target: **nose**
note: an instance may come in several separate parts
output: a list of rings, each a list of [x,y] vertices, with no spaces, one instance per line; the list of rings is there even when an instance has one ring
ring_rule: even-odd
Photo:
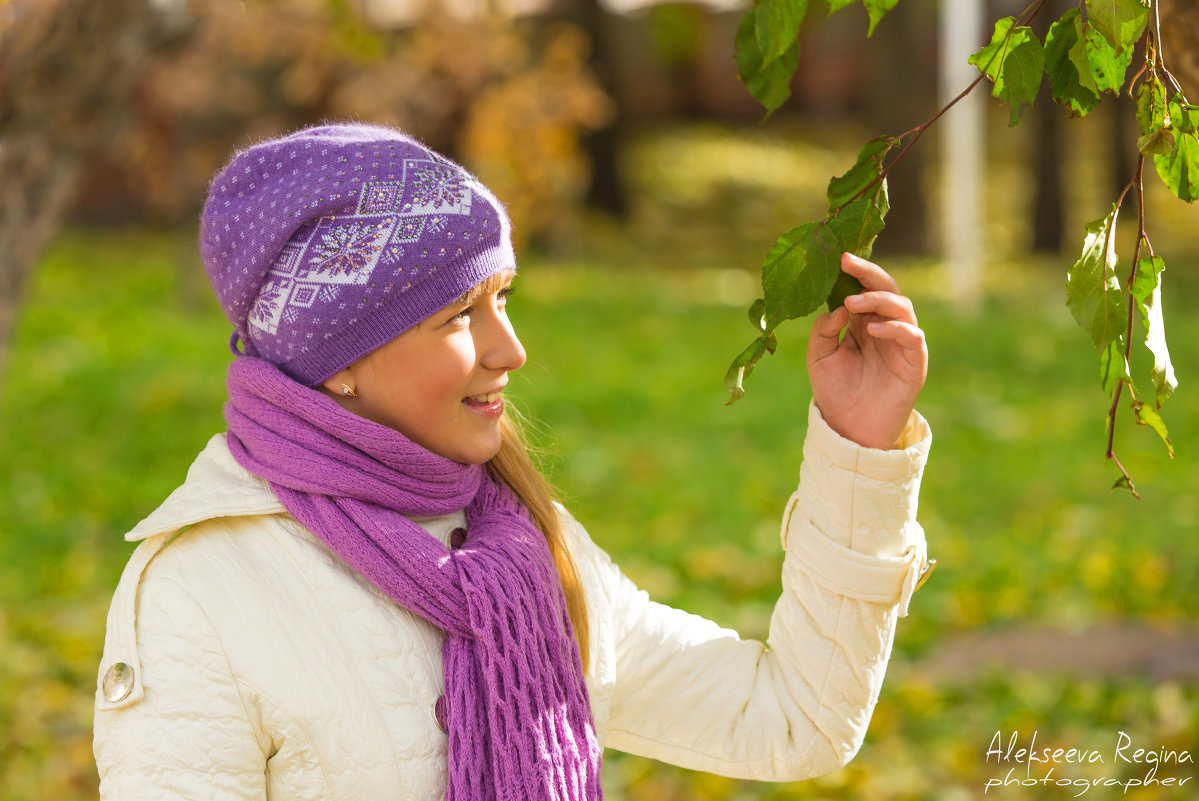
[[[519,369],[526,361],[526,352],[505,312],[497,309],[489,317],[486,334],[487,339],[481,351],[482,355],[480,362],[483,366],[493,370],[513,371]]]

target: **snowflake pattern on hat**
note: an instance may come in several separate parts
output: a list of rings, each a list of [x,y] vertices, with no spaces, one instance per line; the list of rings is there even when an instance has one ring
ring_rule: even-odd
[[[430,166],[422,165],[416,169],[413,178],[414,190],[411,208],[415,211],[427,213],[458,214],[469,213],[470,192],[462,174],[439,165]]]
[[[436,162],[406,159],[403,179],[363,183],[354,214],[325,216],[301,228],[285,245],[254,302],[247,321],[251,327],[271,335],[277,334],[281,324],[295,319],[294,308],[289,315],[289,307],[313,308],[321,296],[321,285],[368,284],[383,259],[390,263],[404,254],[401,245],[418,241],[426,226],[434,233],[445,229],[447,215],[470,215],[472,180],[461,171]],[[335,293],[325,296],[330,301],[337,299]]]
[[[320,242],[313,246],[312,256],[307,265],[309,280],[320,280],[337,283],[363,283],[369,276],[378,260],[382,245],[394,225],[394,220],[389,219],[379,222],[351,222],[341,224],[319,233]]]

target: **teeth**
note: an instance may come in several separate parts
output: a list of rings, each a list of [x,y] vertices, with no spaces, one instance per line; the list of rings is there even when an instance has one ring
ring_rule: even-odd
[[[471,396],[467,399],[473,403],[482,404],[489,404],[495,402],[500,396],[499,392],[482,395]]]

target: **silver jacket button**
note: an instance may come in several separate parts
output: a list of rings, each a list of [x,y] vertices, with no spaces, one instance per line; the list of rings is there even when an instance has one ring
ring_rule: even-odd
[[[448,710],[448,706],[444,693],[437,698],[433,706],[433,718],[441,730],[448,734],[447,724]]]
[[[116,662],[106,671],[101,684],[101,690],[106,700],[111,703],[120,702],[129,696],[134,686],[134,672],[131,666],[123,662]]]

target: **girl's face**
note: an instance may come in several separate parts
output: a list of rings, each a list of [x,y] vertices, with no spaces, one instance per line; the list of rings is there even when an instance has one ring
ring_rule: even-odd
[[[482,464],[499,451],[503,401],[500,394],[508,382],[508,373],[524,365],[526,354],[507,317],[505,307],[515,273],[508,271],[489,279],[458,302],[451,304],[335,375],[323,384],[344,407],[356,414],[396,430],[428,450],[461,463]],[[340,389],[343,381],[357,392],[358,398],[344,397]]]

